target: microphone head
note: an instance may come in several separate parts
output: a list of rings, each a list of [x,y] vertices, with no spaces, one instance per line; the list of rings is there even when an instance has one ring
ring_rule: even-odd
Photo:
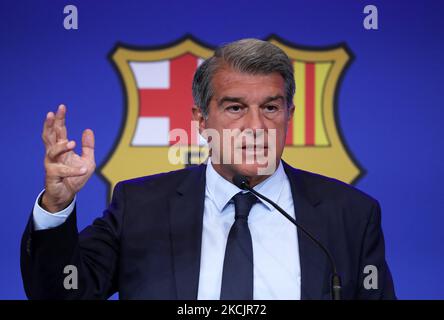
[[[248,190],[249,188],[249,182],[247,178],[247,177],[244,176],[239,174],[235,174],[232,180],[235,185],[239,188],[243,190]]]

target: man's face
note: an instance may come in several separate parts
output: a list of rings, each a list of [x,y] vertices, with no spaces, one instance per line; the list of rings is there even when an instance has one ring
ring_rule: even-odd
[[[195,120],[199,121],[200,131],[207,129],[212,129],[218,132],[221,139],[221,147],[219,152],[212,151],[212,161],[215,168],[226,177],[230,178],[235,174],[240,174],[250,177],[258,177],[258,169],[267,166],[262,162],[256,161],[256,154],[263,154],[267,157],[272,155],[275,165],[279,163],[285,144],[287,128],[295,107],[287,108],[284,79],[279,73],[263,74],[252,74],[242,73],[227,67],[218,70],[212,79],[213,95],[209,105],[207,119],[203,118],[198,109],[194,110]],[[253,133],[254,140],[245,138],[236,143],[231,139],[223,139],[225,129],[238,130],[242,132]],[[236,163],[234,156],[235,152],[243,157],[241,163]],[[226,156],[228,151],[230,152],[229,161]],[[253,159],[255,161],[247,161],[247,157]],[[263,132],[263,139],[259,139]]]

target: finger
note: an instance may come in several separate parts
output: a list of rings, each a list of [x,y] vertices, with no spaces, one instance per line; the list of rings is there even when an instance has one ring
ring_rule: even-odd
[[[56,141],[56,134],[54,129],[55,117],[53,112],[48,112],[45,120],[44,123],[42,135],[42,138],[44,142],[47,147],[55,143]]]
[[[81,176],[85,175],[88,171],[89,170],[85,167],[71,167],[63,164],[57,163],[53,163],[46,166],[46,171],[48,179],[49,178],[60,177],[64,178],[71,177]]]
[[[90,129],[85,129],[82,135],[82,157],[87,159],[94,160],[94,156],[95,140],[94,132]]]
[[[74,149],[75,145],[75,141],[62,141],[64,142],[59,142],[51,146],[47,149],[47,157],[52,161],[56,161],[59,156]]]
[[[63,137],[63,133],[62,131],[63,129],[59,127],[55,126],[54,125],[54,129],[56,137],[57,137],[56,140],[57,143],[61,142],[65,142],[69,140],[65,137],[64,139]]]
[[[55,116],[55,123],[56,131],[57,141],[66,140],[67,138],[67,130],[65,124],[66,110],[67,112],[66,106],[62,105],[64,104],[59,105],[59,106]]]

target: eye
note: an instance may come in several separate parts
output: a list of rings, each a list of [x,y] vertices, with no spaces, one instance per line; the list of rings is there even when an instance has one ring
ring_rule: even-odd
[[[265,112],[269,113],[273,113],[278,111],[279,109],[279,107],[274,105],[268,105],[264,107],[265,111]]]
[[[229,106],[225,109],[228,111],[234,113],[239,113],[242,109],[242,107],[238,105],[231,105],[233,106]]]

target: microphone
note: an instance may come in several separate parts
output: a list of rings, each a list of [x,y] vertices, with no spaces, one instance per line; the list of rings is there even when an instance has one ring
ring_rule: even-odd
[[[242,190],[246,190],[252,193],[258,197],[271,204],[275,208],[292,223],[300,230],[320,248],[327,256],[331,266],[332,272],[331,285],[330,283],[331,289],[332,300],[341,300],[341,281],[340,277],[337,272],[336,266],[332,257],[329,251],[311,234],[301,225],[297,223],[295,219],[293,218],[287,213],[279,206],[271,200],[256,191],[250,187],[248,179],[244,176],[237,174],[231,179],[235,185]]]

